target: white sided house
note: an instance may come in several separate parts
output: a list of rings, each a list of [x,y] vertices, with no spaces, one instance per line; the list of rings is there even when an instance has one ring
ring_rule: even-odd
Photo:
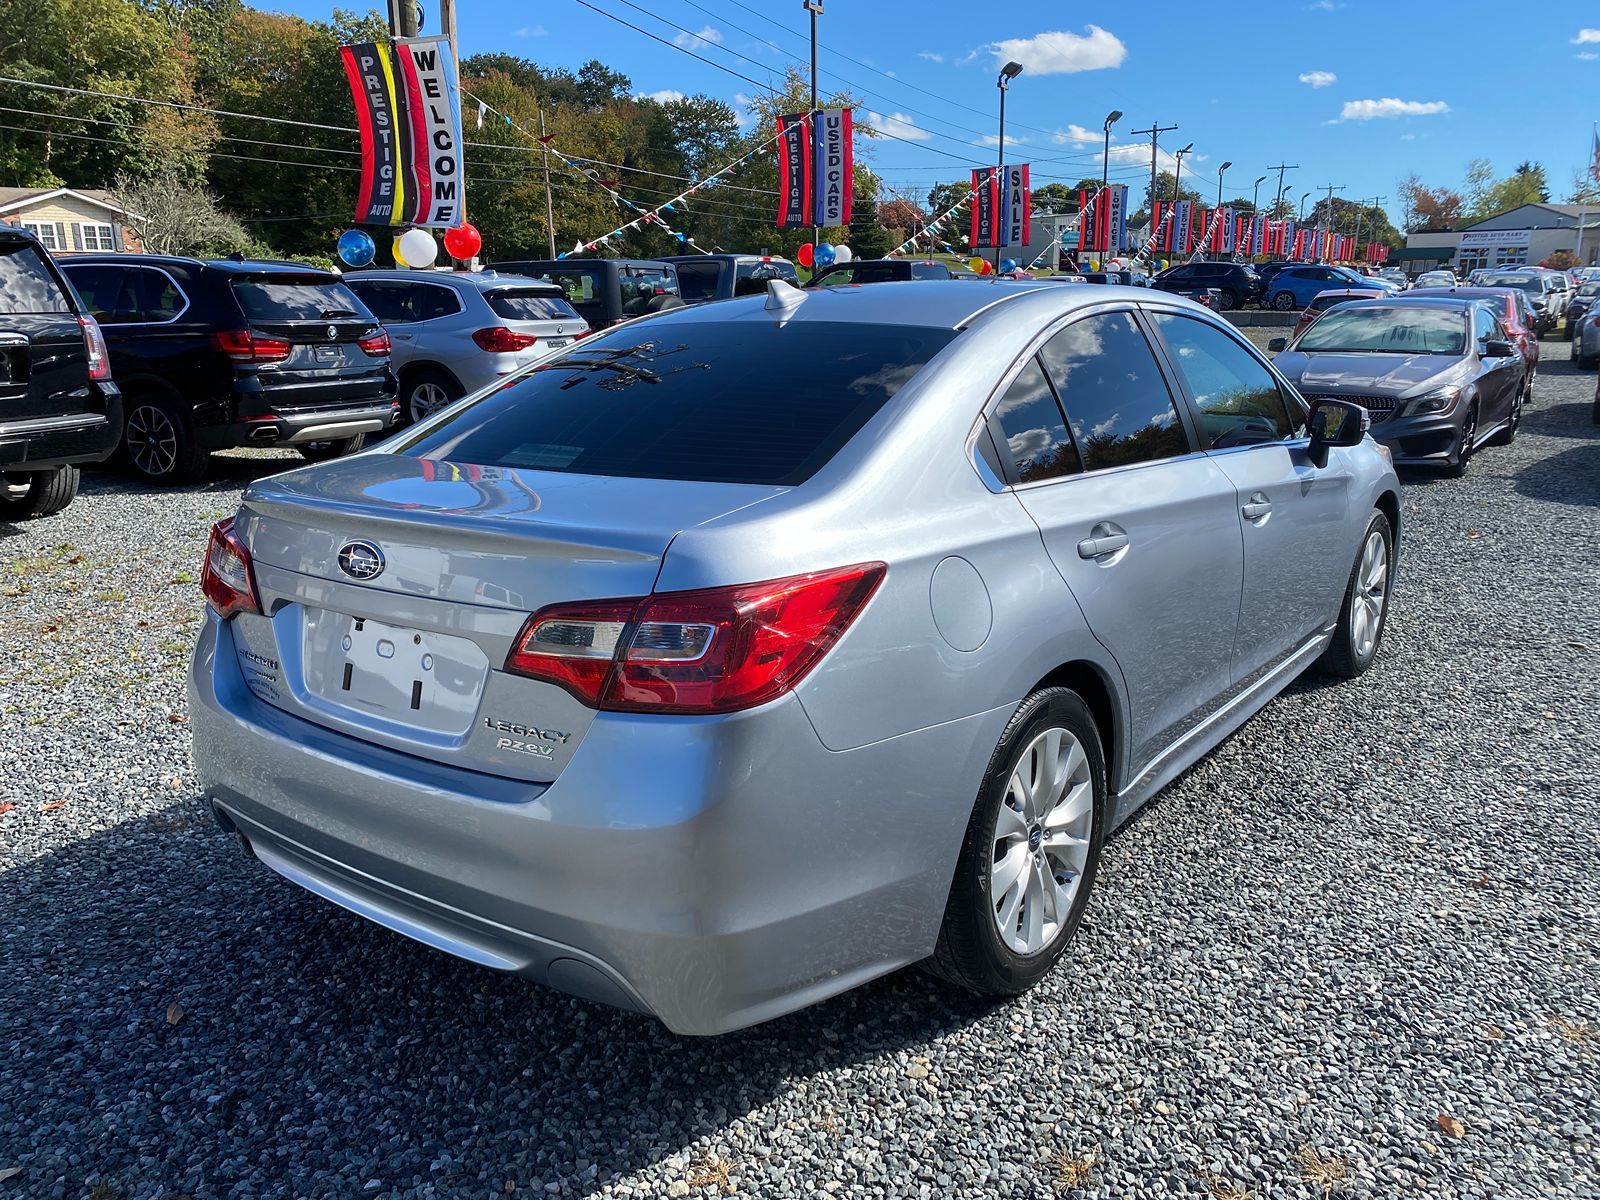
[[[143,252],[143,244],[125,224],[126,213],[105,191],[62,188],[0,187],[0,222],[25,228],[34,233],[53,255],[113,251]]]

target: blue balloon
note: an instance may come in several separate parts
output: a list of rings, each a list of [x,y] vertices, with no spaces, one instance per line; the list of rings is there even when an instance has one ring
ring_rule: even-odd
[[[1003,273],[1015,272],[1018,268],[1018,264],[1015,259],[1007,258],[1002,260],[1000,268]]]
[[[813,261],[816,269],[821,270],[833,265],[836,260],[836,250],[831,244],[819,243],[815,248]]]
[[[374,260],[376,248],[373,238],[363,231],[356,229],[348,229],[339,236],[337,244],[338,255],[341,260],[352,267],[364,267]]]

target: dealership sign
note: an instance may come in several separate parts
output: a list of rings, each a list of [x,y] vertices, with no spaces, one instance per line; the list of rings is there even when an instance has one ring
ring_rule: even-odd
[[[1505,231],[1483,231],[1462,233],[1459,245],[1462,249],[1492,247],[1529,247],[1531,243],[1531,230],[1507,230]]]

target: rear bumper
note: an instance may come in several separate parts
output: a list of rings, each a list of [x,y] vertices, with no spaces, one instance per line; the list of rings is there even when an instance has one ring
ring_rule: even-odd
[[[99,410],[0,423],[0,470],[12,473],[34,473],[69,465],[101,462],[112,454],[120,438],[122,422],[122,409],[120,391],[113,384],[95,384]]]
[[[190,712],[198,777],[225,824],[243,836],[266,865],[313,892],[419,941],[482,965],[515,972],[564,991],[655,1015],[677,1033],[711,1035],[772,1018],[924,957],[933,950],[962,836],[983,769],[1011,710],[998,710],[842,753],[826,751],[792,695],[749,713],[704,719],[599,715],[561,776],[549,784],[525,783],[448,767],[324,729],[260,702],[241,678],[229,626],[209,616],[192,660]]]
[[[201,443],[212,450],[242,445],[295,445],[316,441],[336,440],[362,434],[383,433],[395,424],[399,412],[396,400],[385,398],[377,402],[366,401],[344,406],[332,406],[311,411],[273,414],[198,430]]]

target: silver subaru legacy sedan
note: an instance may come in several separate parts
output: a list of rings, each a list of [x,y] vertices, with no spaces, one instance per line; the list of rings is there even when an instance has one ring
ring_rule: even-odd
[[[198,773],[220,823],[269,868],[332,902],[458,957],[656,1017],[678,1033],[713,1034],[766,1020],[919,960],[953,984],[996,996],[1028,989],[1062,956],[1084,911],[1106,833],[1314,663],[1353,677],[1375,659],[1392,588],[1401,506],[1398,479],[1354,404],[1303,400],[1226,322],[1182,297],[1126,287],[912,282],[803,292],[775,281],[767,294],[669,313],[621,326],[457,404],[371,452],[258,481],[212,533],[202,579],[211,610],[193,658],[191,722]]]

